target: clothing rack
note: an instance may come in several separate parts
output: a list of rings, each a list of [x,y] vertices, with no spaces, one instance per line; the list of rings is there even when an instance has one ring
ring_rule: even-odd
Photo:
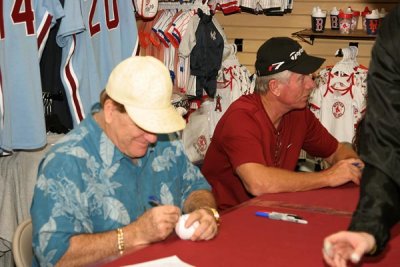
[[[199,8],[203,10],[204,12],[204,8],[208,8],[207,3],[209,1],[199,0],[195,0],[193,1],[160,1],[158,4],[158,9],[161,10],[180,10],[184,11],[191,10],[196,10]]]

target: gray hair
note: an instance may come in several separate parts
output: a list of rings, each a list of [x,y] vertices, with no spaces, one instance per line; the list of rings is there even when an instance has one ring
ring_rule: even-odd
[[[263,94],[267,92],[269,88],[268,86],[270,80],[277,80],[281,82],[286,82],[288,81],[290,77],[292,72],[288,70],[287,70],[274,74],[265,76],[257,77],[256,80],[255,88],[254,90],[256,93]]]

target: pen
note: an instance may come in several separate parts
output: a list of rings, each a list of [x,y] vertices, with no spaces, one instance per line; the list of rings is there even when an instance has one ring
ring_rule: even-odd
[[[286,221],[303,224],[307,224],[308,222],[302,218],[296,215],[292,214],[290,214],[275,212],[257,211],[255,216],[259,216],[275,220],[281,220]]]
[[[359,168],[360,170],[361,168],[361,164],[359,162],[356,162],[352,163],[352,165]]]
[[[148,199],[148,203],[152,206],[154,207],[162,205],[160,200],[157,197],[153,196],[149,196]]]

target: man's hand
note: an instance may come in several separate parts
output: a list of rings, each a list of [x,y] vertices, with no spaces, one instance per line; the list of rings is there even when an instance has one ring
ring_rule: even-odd
[[[186,222],[185,227],[190,227],[195,221],[199,221],[199,225],[194,233],[191,238],[192,241],[205,240],[209,240],[215,237],[218,231],[218,226],[214,217],[210,211],[206,209],[202,208],[200,208],[190,213],[190,214]]]
[[[323,256],[326,262],[329,266],[336,267],[346,267],[348,262],[352,262],[353,264],[357,264],[360,260],[364,254],[371,252],[374,248],[375,244],[375,238],[371,235],[367,233],[363,232],[358,232],[342,231],[331,235],[325,238],[324,242],[323,251]]]
[[[129,225],[125,229],[127,237],[125,242],[129,242],[130,240],[134,241],[134,245],[148,244],[154,242],[160,241],[166,239],[171,233],[174,229],[176,224],[177,223],[181,213],[181,211],[178,207],[170,205],[161,205],[148,210],[143,214],[135,221]],[[134,238],[129,239],[128,235]]]
[[[345,159],[339,161],[331,167],[325,170],[326,175],[329,180],[329,186],[334,187],[344,184],[350,181],[354,182],[355,184],[359,185],[362,173],[362,169],[364,168],[364,164],[361,160],[357,159]]]

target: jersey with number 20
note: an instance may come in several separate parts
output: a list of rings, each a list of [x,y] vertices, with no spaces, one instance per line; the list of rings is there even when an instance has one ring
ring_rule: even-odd
[[[94,103],[99,101],[99,94],[105,86],[109,75],[112,69],[121,61],[131,56],[136,54],[137,46],[137,30],[133,2],[128,0],[69,0],[64,3],[65,16],[61,21],[60,27],[57,36],[57,42],[62,48],[61,76],[68,98],[71,113],[75,127],[83,119]]]

